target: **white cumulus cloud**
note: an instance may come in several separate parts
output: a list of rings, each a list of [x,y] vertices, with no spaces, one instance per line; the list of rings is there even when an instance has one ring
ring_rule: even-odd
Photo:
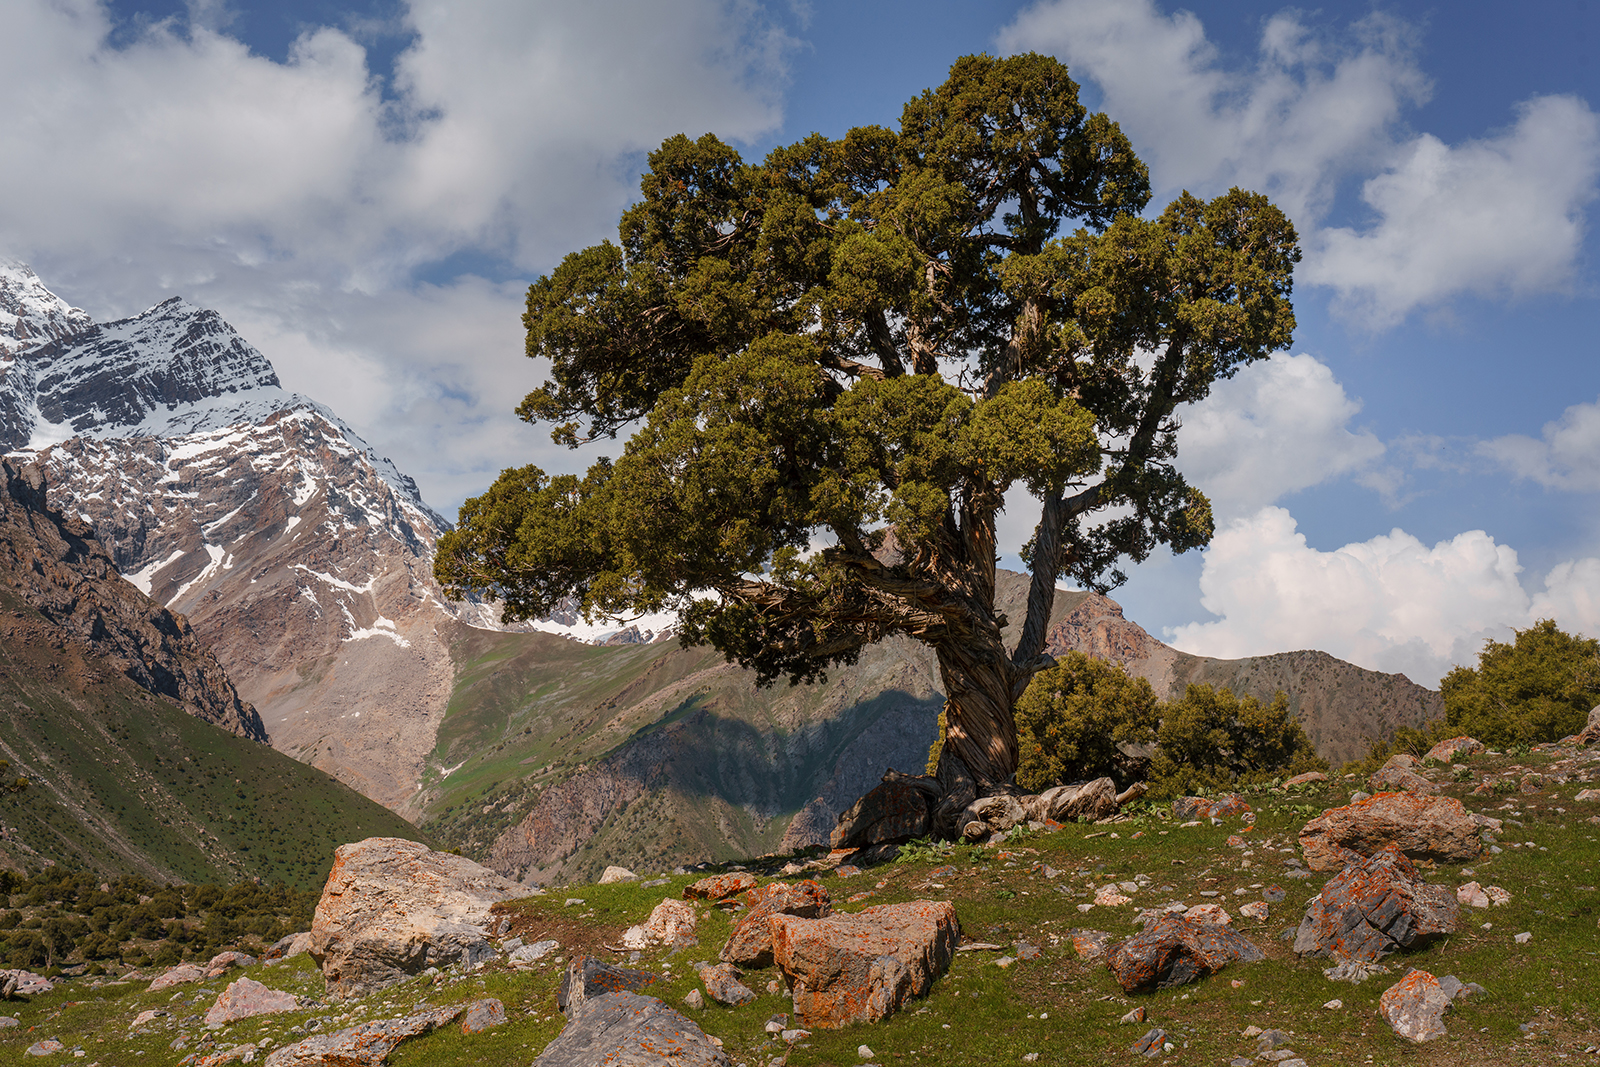
[[[1361,405],[1347,394],[1328,367],[1310,355],[1276,356],[1244,367],[1234,378],[1216,383],[1208,399],[1181,412],[1183,423],[1179,436],[1179,463],[1188,481],[1209,495],[1219,521],[1252,512],[1289,494],[1366,468],[1383,456],[1386,447],[1370,431],[1349,428]]]
[[[1401,530],[1326,552],[1311,547],[1287,510],[1270,506],[1221,530],[1205,553],[1201,584],[1203,607],[1220,618],[1167,629],[1169,643],[1194,654],[1228,658],[1316,648],[1370,669],[1404,673],[1421,684],[1433,686],[1453,664],[1473,664],[1486,638],[1507,639],[1511,631],[1550,616],[1565,628],[1590,635],[1600,634],[1600,560],[1590,558],[1561,564],[1545,575],[1542,591],[1532,596],[1522,587],[1517,552],[1481,531],[1469,531],[1430,546]]]
[[[1600,183],[1600,122],[1584,100],[1569,96],[1539,96],[1519,104],[1513,126],[1499,133],[1455,145],[1404,129],[1406,111],[1427,100],[1430,88],[1412,53],[1416,31],[1392,17],[1374,13],[1342,30],[1310,28],[1292,8],[1265,20],[1253,65],[1229,69],[1198,18],[1185,10],[1166,16],[1149,0],[1043,0],[1022,12],[998,38],[1003,50],[1051,50],[1102,90],[1106,113],[1120,122],[1151,167],[1153,183],[1168,195],[1182,187],[1212,196],[1235,184],[1267,193],[1294,218],[1307,254],[1299,278],[1333,289],[1341,313],[1375,329],[1391,327],[1415,309],[1437,306],[1463,293],[1499,298],[1570,287],[1585,226],[1585,212]],[[1342,180],[1364,177],[1360,196],[1373,217],[1360,226],[1324,226]]]
[[[1433,305],[1456,293],[1469,292],[1484,296],[1515,295],[1562,289],[1572,276],[1585,232],[1585,208],[1595,198],[1600,166],[1600,120],[1583,100],[1568,96],[1540,97],[1523,104],[1513,127],[1497,136],[1452,147],[1427,134],[1410,142],[1398,164],[1365,182],[1361,196],[1378,217],[1367,229],[1329,228],[1316,235],[1304,278],[1331,287],[1339,294],[1345,309],[1379,328],[1397,323],[1414,307]]]
[[[1518,434],[1499,437],[1478,444],[1476,453],[1491,460],[1517,477],[1530,479],[1548,488],[1584,492],[1600,492],[1600,401],[1569,406],[1559,419],[1544,425],[1540,439]]]

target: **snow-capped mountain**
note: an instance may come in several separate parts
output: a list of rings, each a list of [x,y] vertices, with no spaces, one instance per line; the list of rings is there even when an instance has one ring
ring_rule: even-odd
[[[324,769],[381,803],[402,811],[416,788],[450,693],[454,670],[438,625],[454,620],[494,627],[494,613],[487,605],[445,603],[431,577],[433,546],[448,523],[421,499],[417,486],[325,406],[283,389],[270,362],[216,314],[175,297],[131,318],[97,325],[49,292],[28,269],[12,265],[2,276],[9,318],[0,322],[0,447],[39,458],[48,473],[50,506],[87,519],[125,577],[157,601],[185,615],[259,712],[275,747]]]

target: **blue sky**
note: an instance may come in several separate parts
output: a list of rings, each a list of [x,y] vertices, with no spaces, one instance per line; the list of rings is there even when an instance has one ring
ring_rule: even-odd
[[[1186,419],[1182,465],[1216,501],[1220,533],[1207,553],[1150,560],[1117,595],[1132,618],[1184,649],[1226,656],[1312,647],[1432,684],[1451,663],[1471,662],[1482,642],[1543,617],[1600,636],[1600,372],[1594,219],[1600,180],[1599,16],[1590,2],[1416,4],[1161,3],[1150,0],[870,3],[735,0],[235,2],[0,0],[0,70],[9,112],[0,140],[0,254],[30,262],[56,291],[101,319],[134,313],[175,293],[219,310],[276,363],[285,384],[331,405],[416,478],[432,503],[448,514],[505,466],[532,460],[551,470],[580,463],[510,416],[513,403],[542,376],[521,354],[521,291],[564,253],[610,236],[649,149],[669,134],[715,131],[752,157],[813,131],[895,121],[905,99],[941,81],[953,58],[972,51],[1046,50],[1067,61],[1090,103],[1117,118],[1151,168],[1159,204],[1183,187],[1210,196],[1236,183],[1267,192],[1295,218],[1307,253],[1295,286],[1299,329],[1290,351],[1242,375]],[[1018,506],[1006,532],[1020,542],[1032,522]]]

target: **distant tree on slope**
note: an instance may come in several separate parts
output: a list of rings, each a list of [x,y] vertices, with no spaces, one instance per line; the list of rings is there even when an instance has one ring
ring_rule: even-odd
[[[1235,189],[1209,202],[1184,193],[1155,218],[1140,217],[1150,197],[1146,170],[1115,123],[1084,108],[1064,65],[1035,55],[960,58],[944,84],[907,103],[898,129],[856,127],[836,141],[816,134],[750,165],[714,136],[669,138],[650,158],[640,202],[622,215],[618,239],[574,253],[529,288],[526,352],[549,361],[551,380],[525,398],[518,412],[569,445],[631,429],[620,459],[599,461],[581,478],[513,468],[461,509],[459,528],[440,541],[435,574],[456,595],[474,589],[503,598],[508,619],[539,617],[574,598],[589,617],[675,609],[684,643],[710,643],[767,683],[812,680],[886,636],[902,633],[933,647],[946,691],[947,737],[938,768],[946,823],[976,795],[1009,783],[1019,764],[1013,706],[1035,673],[1054,662],[1043,650],[1057,580],[1105,591],[1124,581],[1120,560],[1141,560],[1160,543],[1180,552],[1207,544],[1214,528],[1208,500],[1174,468],[1179,405],[1204,399],[1213,382],[1291,342],[1291,272],[1300,255],[1291,222],[1263,196]],[[996,519],[1008,490],[1020,482],[1039,504],[1036,534],[1022,550],[1033,579],[1020,628],[995,610]]]
[[[1445,705],[1445,720],[1433,732],[1440,737],[1467,734],[1491,745],[1532,744],[1557,740],[1583,729],[1590,709],[1600,703],[1600,641],[1569,635],[1548,619],[1516,632],[1512,644],[1487,640],[1476,668],[1456,667],[1447,674],[1440,685]]]

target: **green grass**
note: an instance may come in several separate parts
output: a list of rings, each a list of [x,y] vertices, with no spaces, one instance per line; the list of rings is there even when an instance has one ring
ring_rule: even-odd
[[[1478,1067],[1580,1061],[1597,1041],[1596,991],[1600,989],[1600,845],[1599,804],[1571,799],[1584,782],[1550,786],[1543,793],[1468,797],[1469,808],[1523,823],[1505,826],[1498,855],[1424,869],[1428,879],[1454,888],[1470,879],[1507,888],[1514,899],[1504,908],[1464,909],[1458,933],[1423,949],[1387,958],[1392,973],[1355,985],[1325,979],[1326,960],[1298,960],[1281,938],[1328,877],[1286,878],[1298,830],[1312,814],[1344,802],[1361,781],[1349,778],[1293,795],[1266,790],[1252,795],[1254,830],[1238,819],[1186,828],[1147,804],[1128,822],[1029,834],[999,847],[923,846],[907,849],[902,861],[846,877],[815,871],[841,911],[916,899],[948,899],[954,904],[966,938],[999,944],[1001,951],[961,952],[930,993],[881,1023],[813,1033],[788,1052],[791,1067],[862,1064],[856,1047],[868,1044],[881,1064],[1015,1064],[1034,1051],[1044,1065],[1132,1062],[1127,1049],[1151,1026],[1163,1027],[1179,1047],[1161,1062],[1215,1066],[1257,1051],[1246,1027],[1277,1028],[1291,1033],[1290,1047],[1312,1064]],[[530,973],[491,966],[478,973],[415,980],[362,1000],[241,1024],[217,1035],[217,1046],[264,1038],[286,1044],[313,1018],[331,1027],[484,996],[500,997],[511,1016],[507,1026],[471,1037],[452,1027],[402,1045],[388,1062],[401,1067],[528,1064],[561,1029],[554,998],[564,960],[581,951],[627,962],[606,948],[664,897],[678,898],[696,874],[671,876],[664,885],[576,885],[502,906],[525,941],[554,936],[564,948]],[[1183,987],[1129,997],[1102,963],[1078,960],[1069,938],[1074,927],[1131,935],[1134,910],[1175,900],[1221,902],[1267,957]],[[148,1036],[127,1037],[126,1024],[140,1007],[168,1007],[165,997],[122,986],[90,991],[80,980],[18,1010],[29,1032],[0,1031],[0,1057],[46,1035],[83,1046],[100,1063],[173,1062],[180,1055],[167,1047],[178,1033],[201,1033],[184,1019],[204,1011],[204,1003],[188,1003]],[[745,1007],[687,1011],[682,998],[698,985],[691,962],[714,959],[734,920],[720,911],[700,906],[699,943],[684,950],[649,949],[636,965],[664,976],[651,990],[722,1040],[734,1063],[764,1067],[785,1049],[763,1031],[768,1016],[792,1011],[786,996],[766,992],[776,970],[750,972],[744,980],[760,997]],[[1377,1014],[1378,997],[1410,966],[1480,984],[1487,993],[1458,1005],[1446,1018],[1448,1037],[1416,1047],[1395,1036]],[[1472,760],[1473,779],[1446,787],[1460,796],[1478,783],[1549,767],[1550,752]],[[320,978],[304,959],[254,974],[269,985],[321,997]],[[1078,911],[1106,881],[1144,881],[1132,905]],[[1241,918],[1237,908],[1274,884],[1288,893],[1264,923]],[[997,965],[1021,940],[1043,948],[1042,959]],[[1149,1013],[1142,1025],[1118,1024],[1135,1005]]]

